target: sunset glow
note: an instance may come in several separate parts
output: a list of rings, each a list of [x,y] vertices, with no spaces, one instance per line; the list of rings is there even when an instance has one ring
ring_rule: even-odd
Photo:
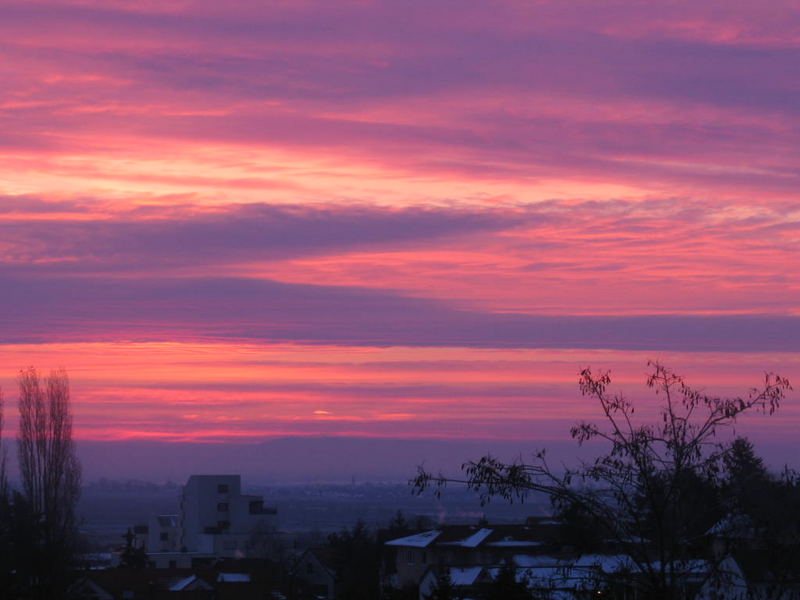
[[[279,436],[353,436],[415,438],[566,439],[571,422],[596,414],[575,386],[579,368],[609,369],[622,390],[647,397],[643,384],[647,360],[659,360],[714,393],[743,393],[773,370],[800,384],[800,146],[797,133],[800,108],[800,14],[792,1],[639,2],[498,0],[478,3],[358,1],[316,2],[65,0],[3,2],[0,13],[0,383],[6,396],[7,432],[14,430],[15,373],[24,366],[67,369],[72,383],[76,435],[80,440],[256,441]],[[788,444],[800,426],[800,408],[792,395],[778,415],[748,420],[753,436]]]

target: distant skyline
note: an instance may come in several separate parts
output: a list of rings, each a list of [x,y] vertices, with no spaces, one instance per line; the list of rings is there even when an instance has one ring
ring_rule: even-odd
[[[772,370],[800,385],[800,101],[800,14],[794,1],[660,2],[591,0],[458,2],[327,1],[3,1],[0,11],[0,378],[6,401],[6,437],[16,430],[16,373],[20,367],[66,368],[72,381],[76,437],[83,441],[257,442],[278,437],[305,436],[564,441],[574,420],[596,417],[596,406],[578,396],[577,373],[584,366],[610,370],[620,388],[653,404],[644,384],[647,359],[662,361],[698,387],[721,394],[744,393]],[[769,447],[790,449],[800,427],[800,406],[795,392],[777,415],[746,417],[740,430]]]

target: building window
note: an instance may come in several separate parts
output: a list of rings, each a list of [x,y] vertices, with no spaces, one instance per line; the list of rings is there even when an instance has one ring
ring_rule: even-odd
[[[229,528],[231,524],[227,521],[221,520],[223,521],[218,521],[217,526],[218,530],[224,530]]]
[[[218,489],[218,493],[222,494],[226,494],[229,493],[229,488],[228,484],[218,484],[217,489]]]
[[[306,571],[308,575],[312,574],[314,570],[313,565],[311,562],[308,562],[306,566]]]
[[[227,512],[229,509],[229,504],[226,502],[221,502],[217,504],[217,508],[218,512]]]
[[[161,532],[159,536],[160,541],[168,541],[168,533],[166,532]]]
[[[169,560],[169,568],[173,569],[177,567],[177,561],[175,560]]]

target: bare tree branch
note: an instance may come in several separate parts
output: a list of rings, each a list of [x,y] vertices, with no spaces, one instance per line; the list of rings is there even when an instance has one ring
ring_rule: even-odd
[[[658,423],[636,424],[634,404],[621,394],[609,394],[610,375],[607,371],[596,375],[588,368],[581,371],[578,383],[581,394],[598,402],[603,418],[602,424],[582,422],[570,428],[571,437],[581,444],[591,441],[605,441],[608,450],[595,459],[557,473],[546,463],[544,451],[537,453],[533,463],[518,461],[507,463],[488,455],[462,465],[463,479],[430,474],[421,467],[412,484],[418,494],[431,487],[439,494],[447,483],[460,483],[477,492],[484,503],[495,497],[511,502],[524,500],[530,493],[539,492],[548,495],[556,506],[571,506],[592,518],[603,536],[629,556],[642,576],[640,585],[647,598],[675,598],[688,575],[679,573],[678,565],[688,564],[696,545],[710,526],[697,502],[709,503],[709,510],[719,507],[719,501],[700,497],[704,490],[715,493],[722,461],[729,449],[716,439],[719,430],[731,426],[741,414],[754,410],[770,414],[776,411],[791,387],[788,379],[767,372],[762,386],[751,390],[746,397],[719,397],[708,395],[688,386],[681,376],[657,362],[651,362],[646,384],[661,400]]]

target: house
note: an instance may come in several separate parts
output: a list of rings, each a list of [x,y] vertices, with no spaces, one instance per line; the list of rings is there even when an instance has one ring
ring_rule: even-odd
[[[243,560],[234,561],[229,559],[199,567],[163,569],[150,568],[138,569],[119,568],[85,572],[70,589],[70,597],[80,600],[260,600],[282,596],[264,570],[264,565],[258,562]]]
[[[559,522],[545,518],[530,518],[525,524],[484,526],[450,525],[388,541],[383,545],[393,556],[383,574],[383,584],[398,589],[412,585],[418,585],[431,567],[450,566],[487,566],[498,565],[517,554],[539,554],[553,549],[557,544]]]
[[[732,557],[740,568],[741,577],[746,580],[750,596],[755,599],[800,600],[800,539],[791,524],[779,525],[779,530],[766,530],[764,522],[757,524],[754,519],[745,514],[731,514],[722,519],[707,531],[707,535],[711,542],[712,553],[718,559],[723,559],[727,556]]]
[[[179,515],[151,515],[147,528],[147,542],[145,548],[148,553],[158,553],[177,552],[180,548],[181,531],[179,521]]]
[[[481,584],[485,584],[489,578],[489,574],[485,567],[477,566],[472,567],[447,567],[447,574],[453,587],[458,590],[459,596],[463,598],[479,596],[479,588]],[[429,568],[419,584],[419,599],[424,600],[430,596],[437,585],[439,570],[435,568]]]
[[[306,550],[302,553],[292,569],[292,575],[305,584],[310,595],[318,600],[331,600],[335,598],[337,573],[331,549],[326,547],[314,547]]]
[[[463,597],[480,597],[483,589],[494,582],[504,565],[513,569],[515,578],[536,593],[537,597],[576,600],[607,595],[628,600],[643,600],[647,573],[662,571],[657,561],[638,564],[628,555],[605,548],[595,554],[577,554],[561,543],[558,534],[558,522],[546,519],[532,519],[522,525],[446,526],[390,540],[385,543],[390,568],[385,568],[382,579],[384,585],[397,589],[417,586],[420,599],[430,595],[444,569],[449,576],[452,584]],[[730,600],[745,600],[748,590],[744,574],[736,560],[729,554],[712,560],[696,559],[671,563],[663,570],[673,576],[685,594],[685,599],[710,600],[723,597]]]
[[[620,555],[587,554],[568,558],[545,555],[516,555],[511,564],[516,580],[526,585],[538,598],[558,600],[585,600],[601,597],[610,597],[628,600],[644,600],[648,597],[638,585],[641,573],[628,556]],[[719,565],[703,560],[694,560],[674,565],[670,568],[680,580],[684,598],[696,600],[745,600],[748,596],[747,586],[742,572],[735,560],[727,556]],[[481,597],[484,590],[496,580],[502,568],[498,566],[445,567],[451,583],[462,598]],[[419,584],[419,599],[423,600],[429,596],[436,586],[440,568],[430,567]]]
[[[575,600],[600,597],[610,590],[609,578],[620,572],[629,565],[628,557],[609,555],[586,555],[566,558],[552,555],[516,555],[509,561],[492,566],[446,567],[451,583],[462,597],[481,597],[487,587],[494,583],[504,566],[510,566],[514,573],[514,578],[535,593],[537,598],[551,598],[561,600]],[[420,582],[419,591],[419,599],[423,600],[430,595],[436,584],[440,569],[432,566]],[[635,593],[628,595],[622,594],[614,597],[634,599]]]

